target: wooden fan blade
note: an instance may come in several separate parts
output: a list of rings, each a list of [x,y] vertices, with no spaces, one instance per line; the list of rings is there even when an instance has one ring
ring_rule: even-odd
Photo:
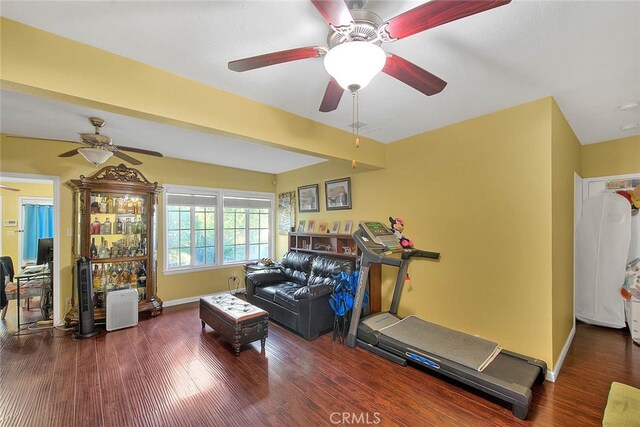
[[[14,135],[7,135],[8,138],[21,139],[28,139],[35,140],[48,141],[61,142],[65,142],[79,144],[87,144],[81,141],[65,140],[60,139],[42,138],[24,136]]]
[[[303,47],[282,51],[274,52],[262,55],[232,61],[228,63],[228,68],[233,71],[240,72],[277,64],[322,56],[326,54],[326,49],[322,47]]]
[[[311,0],[313,4],[320,13],[327,24],[330,24],[336,27],[342,26],[346,26],[353,22],[353,18],[346,4],[343,0]]]
[[[15,188],[2,184],[0,184],[0,189],[3,189],[11,191],[20,191],[20,189]]]
[[[401,39],[434,27],[465,17],[508,4],[512,0],[433,0],[401,14],[389,20],[386,30],[391,38],[397,39]]]
[[[71,157],[75,155],[79,154],[78,149],[74,149],[67,152],[63,153],[57,156],[60,157]]]
[[[342,96],[345,90],[337,83],[337,81],[332,77],[328,84],[322,101],[320,106],[319,111],[323,112],[327,112],[334,111],[338,106]]]
[[[117,150],[113,150],[113,155],[125,161],[134,165],[140,165],[143,163],[142,162],[128,155]]]
[[[433,95],[442,91],[447,84],[447,82],[412,63],[392,53],[387,59],[384,67],[382,71],[387,74],[412,87],[426,95]]]
[[[117,148],[119,150],[134,152],[158,157],[163,157],[163,154],[158,152],[149,150],[130,147],[118,145]]]

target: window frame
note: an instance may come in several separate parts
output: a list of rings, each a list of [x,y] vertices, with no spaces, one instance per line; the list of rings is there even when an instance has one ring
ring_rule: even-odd
[[[224,262],[224,197],[251,198],[269,199],[269,235],[268,239],[269,251],[269,258],[273,258],[275,251],[275,193],[237,190],[169,184],[163,184],[163,204],[162,208],[163,218],[163,232],[162,247],[164,251],[163,258],[163,275],[169,275],[202,271],[232,267],[242,265],[255,260],[248,259],[242,261]],[[215,263],[197,266],[193,265],[180,267],[169,267],[169,244],[168,194],[180,194],[216,197],[215,230]],[[190,226],[190,232],[194,234],[194,222]],[[248,237],[250,228],[247,222],[246,231]],[[251,245],[247,239],[247,248]]]

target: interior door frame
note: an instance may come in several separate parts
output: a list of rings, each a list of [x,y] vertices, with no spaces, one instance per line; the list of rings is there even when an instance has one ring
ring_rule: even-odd
[[[8,172],[0,171],[0,176],[3,177],[32,180],[48,181],[52,182],[53,188],[54,229],[54,245],[53,249],[54,253],[52,278],[53,280],[53,316],[54,326],[60,326],[64,325],[63,313],[60,304],[60,249],[61,228],[60,213],[60,177],[53,175],[29,174]]]
[[[23,254],[24,240],[24,206],[28,204],[49,205],[53,206],[53,198],[33,196],[18,196],[18,202],[19,206],[18,213],[18,257],[16,266],[19,268],[24,264]],[[55,211],[54,213],[54,221],[55,219]]]
[[[4,232],[3,213],[3,200],[1,194],[0,197],[0,228],[1,226],[0,230],[0,254],[3,254],[2,245],[2,236]]]

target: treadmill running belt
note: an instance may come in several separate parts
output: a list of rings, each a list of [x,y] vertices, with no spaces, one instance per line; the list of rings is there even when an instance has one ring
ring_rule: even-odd
[[[473,336],[432,323],[426,321],[415,316],[408,316],[395,324],[379,330],[380,334],[379,340],[381,344],[385,344],[393,348],[397,348],[399,342],[406,345],[449,360],[481,372],[499,353],[501,348],[497,343]],[[398,348],[402,352],[407,349]]]

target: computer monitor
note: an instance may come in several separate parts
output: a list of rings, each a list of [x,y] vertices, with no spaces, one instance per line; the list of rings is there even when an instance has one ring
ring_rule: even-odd
[[[38,247],[36,264],[41,265],[53,260],[53,238],[42,238],[38,240]]]

